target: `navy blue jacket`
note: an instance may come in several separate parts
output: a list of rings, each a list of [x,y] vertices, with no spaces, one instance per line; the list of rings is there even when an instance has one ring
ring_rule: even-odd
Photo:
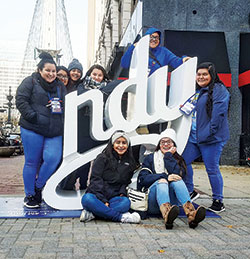
[[[207,116],[206,105],[208,93],[208,87],[204,88],[201,88],[196,107],[197,112],[196,117],[196,128],[197,144],[210,144],[227,141],[229,138],[228,115],[228,107],[229,103],[230,95],[228,91],[224,85],[220,83],[215,83],[213,90],[213,107],[211,117],[210,119],[208,115]]]
[[[169,65],[174,68],[176,68],[182,64],[183,63],[182,58],[178,57],[165,47],[160,46],[161,40],[161,33],[158,29],[154,28],[149,28],[145,34],[146,35],[150,35],[156,32],[159,33],[160,40],[159,45],[155,48],[150,48],[150,50],[154,55],[158,61],[161,65],[158,64],[153,58],[149,56],[149,60],[148,67],[150,70],[149,76],[150,75],[162,66]],[[131,62],[133,50],[134,50],[135,46],[132,44],[128,49],[123,56],[121,60],[121,66],[124,68],[129,68]]]
[[[37,73],[33,73],[32,75],[24,79],[20,85],[17,90],[16,99],[16,106],[19,111],[21,115],[19,123],[21,127],[35,132],[43,136],[48,137],[53,137],[63,135],[64,116],[62,112],[62,114],[51,114],[51,108],[47,107],[49,100],[49,95],[47,91],[43,89],[39,82]],[[62,82],[56,79],[58,84],[58,88],[61,100],[62,100],[62,107],[64,107],[64,98],[66,93],[66,89]],[[50,93],[50,97],[59,97],[57,92],[53,93]]]
[[[164,162],[165,170],[166,168],[168,175],[164,172],[160,173],[156,173],[154,163],[154,153],[152,153],[146,156],[142,164],[142,169],[139,174],[138,176],[137,187],[138,190],[142,190],[142,188],[148,188],[156,181],[163,178],[167,180],[168,180],[168,176],[172,174],[182,175],[182,173],[185,173],[184,169],[180,167],[176,160],[173,156],[171,152],[166,152],[164,156]],[[150,169],[152,173],[151,174],[149,170],[143,170],[143,168],[147,168]]]
[[[87,189],[85,193],[91,193],[95,194],[98,199],[104,203],[108,202],[112,198],[121,194],[125,196],[127,195],[126,188],[131,181],[132,176],[135,169],[136,169],[136,165],[131,165],[125,155],[124,155],[120,161],[117,155],[114,154],[114,159],[112,162],[113,166],[111,166],[110,160],[104,153],[100,153],[97,157],[93,164],[91,176],[90,180],[90,184]]]

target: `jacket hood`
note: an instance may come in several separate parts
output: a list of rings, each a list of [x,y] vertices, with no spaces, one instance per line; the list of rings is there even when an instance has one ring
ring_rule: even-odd
[[[152,27],[150,27],[145,33],[145,35],[150,35],[156,32],[159,34],[160,41],[158,46],[156,47],[160,46],[161,42],[161,31],[159,29]]]

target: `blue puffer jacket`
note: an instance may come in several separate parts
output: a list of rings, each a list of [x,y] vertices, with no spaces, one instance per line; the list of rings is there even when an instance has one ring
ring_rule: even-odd
[[[211,118],[208,117],[206,109],[206,105],[208,93],[208,87],[204,88],[201,88],[196,108],[197,112],[196,123],[196,128],[197,144],[211,144],[219,142],[224,142],[229,139],[228,114],[228,107],[229,103],[230,95],[226,88],[223,84],[219,83],[215,83],[213,90],[213,106]]]
[[[163,47],[160,46],[161,40],[161,31],[155,28],[149,28],[145,34],[146,35],[150,35],[156,32],[159,33],[160,38],[160,42],[158,46],[155,48],[150,48],[150,50],[156,58],[161,65],[161,66],[151,57],[149,57],[149,61],[148,66],[150,70],[149,76],[150,75],[155,71],[162,66],[169,65],[174,68],[176,68],[182,64],[183,63],[182,58],[178,57],[169,50],[167,48]],[[130,66],[133,51],[135,47],[133,44],[132,44],[123,56],[121,60],[121,66],[124,68],[129,68]]]

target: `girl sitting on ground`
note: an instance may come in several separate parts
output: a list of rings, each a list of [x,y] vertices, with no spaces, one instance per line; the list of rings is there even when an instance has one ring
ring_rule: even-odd
[[[161,213],[164,220],[166,229],[172,229],[174,220],[178,217],[179,212],[179,208],[177,205],[181,204],[183,206],[185,214],[187,215],[190,228],[196,228],[198,225],[205,217],[206,210],[203,206],[199,206],[197,210],[196,210],[191,202],[189,193],[183,180],[182,177],[186,172],[186,167],[184,159],[176,152],[176,132],[172,129],[167,129],[162,134],[159,142],[154,153],[148,155],[145,158],[142,165],[142,169],[138,177],[138,190],[149,189],[148,206],[148,214],[157,214]]]
[[[133,173],[137,166],[132,154],[130,140],[127,134],[122,131],[117,131],[112,136],[103,152],[99,155],[98,155],[93,164],[90,183],[82,199],[83,210],[80,219],[81,222],[86,222],[95,218],[95,216],[100,218],[117,222],[130,223],[140,223],[140,215],[135,212],[131,214],[128,212],[130,208],[130,201],[127,197],[127,193],[126,189],[131,180]]]

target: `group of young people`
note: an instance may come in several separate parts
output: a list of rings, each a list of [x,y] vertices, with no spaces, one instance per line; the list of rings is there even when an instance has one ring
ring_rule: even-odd
[[[178,217],[180,204],[188,218],[189,228],[195,228],[205,218],[206,210],[202,205],[195,209],[192,203],[192,198],[198,198],[199,194],[194,190],[192,162],[201,155],[204,162],[212,189],[213,204],[208,209],[218,213],[225,210],[223,202],[223,180],[219,167],[219,162],[223,147],[229,137],[228,123],[227,116],[230,96],[225,86],[220,80],[212,63],[208,62],[198,65],[196,77],[196,107],[192,113],[192,125],[189,139],[182,156],[176,152],[176,132],[172,129],[166,129],[159,136],[159,142],[154,152],[145,157],[137,181],[138,190],[149,189],[148,208],[148,214],[162,214],[166,229],[172,229],[174,220]],[[100,89],[108,84],[109,78],[104,68],[99,65],[93,65],[82,79],[83,69],[79,61],[74,58],[67,68],[62,66],[57,67],[52,57],[47,53],[42,53],[35,73],[25,79],[17,89],[16,100],[17,107],[21,114],[20,121],[22,139],[24,148],[25,160],[23,171],[25,194],[24,205],[29,208],[38,208],[42,201],[42,190],[46,182],[60,164],[62,156],[63,115],[64,99],[66,94],[76,90],[80,94],[92,89]],[[93,161],[89,185],[85,185],[89,170],[89,166],[73,174],[73,182],[78,178],[83,177],[82,185],[87,189],[82,198],[83,209],[80,220],[86,222],[92,219],[97,218],[127,223],[138,223],[142,220],[137,212],[130,213],[130,201],[127,196],[127,188],[138,165],[134,159],[129,135],[121,130],[113,133],[106,147],[100,155]],[[150,35],[149,51],[149,75],[162,66],[170,65],[176,68],[190,58],[188,57],[179,58],[166,48],[160,46],[161,32],[155,28],[151,28],[145,33]],[[127,69],[130,65],[131,57],[135,46],[131,46],[122,58],[121,65]],[[86,138],[86,146],[78,148],[83,152],[93,147],[97,143],[92,143],[89,133],[89,127],[86,132],[80,138]],[[86,107],[79,113],[84,121],[83,126],[89,123],[89,111]]]

